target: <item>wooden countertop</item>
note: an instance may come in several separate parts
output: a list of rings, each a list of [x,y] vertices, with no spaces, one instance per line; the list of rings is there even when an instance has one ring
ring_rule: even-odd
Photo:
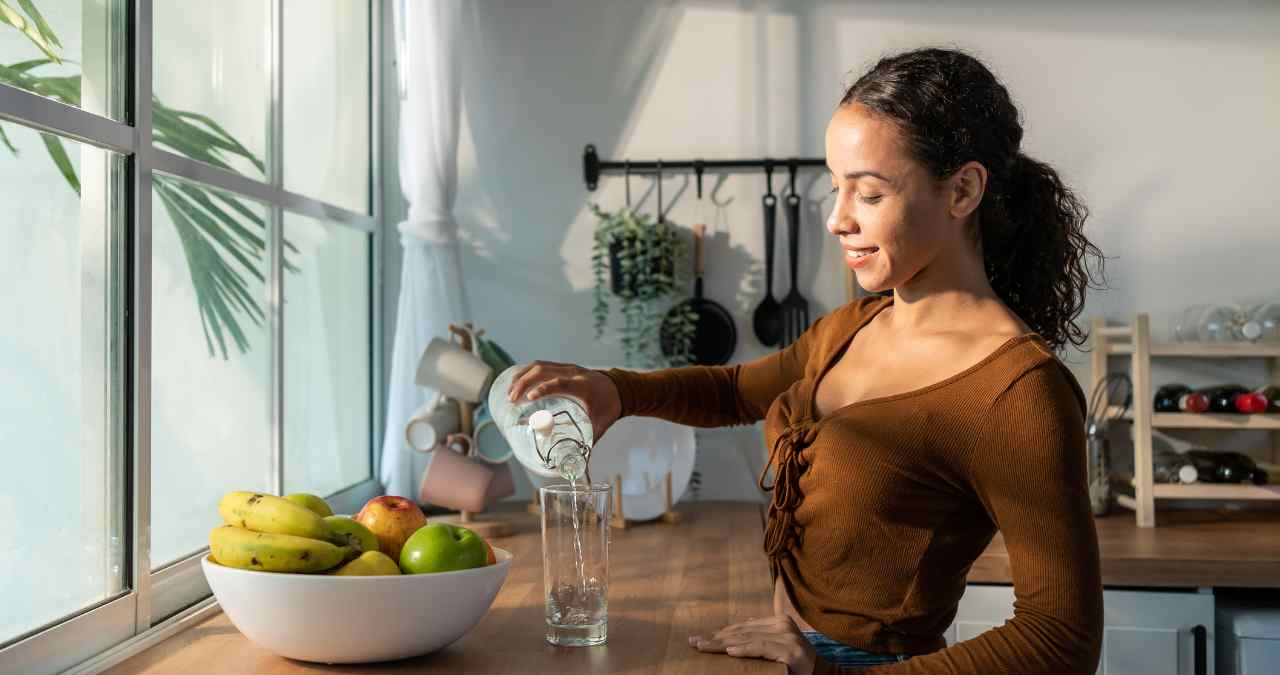
[[[441,651],[415,659],[353,666],[327,666],[283,659],[247,641],[221,612],[114,667],[108,673],[401,673],[735,673],[785,673],[785,666],[771,662],[700,653],[688,646],[687,635],[714,631],[728,623],[771,614],[771,586],[766,559],[760,545],[762,526],[760,504],[748,502],[702,502],[678,506],[683,518],[679,524],[644,523],[613,532],[610,551],[609,634],[607,645],[587,648],[558,648],[545,643],[540,530],[538,520],[520,511],[500,514],[513,522],[516,534],[493,541],[514,554],[511,571],[488,614],[468,635]]]
[[[1280,588],[1280,513],[1251,511],[1159,511],[1155,528],[1137,528],[1133,512],[1123,510],[1095,520],[1101,555],[1102,578],[1104,586],[1171,587],[1243,587]],[[1008,553],[1002,537],[998,534],[971,570],[967,580],[980,583],[1011,583]]]
[[[613,533],[609,601],[610,640],[606,646],[576,649],[551,647],[544,640],[539,521],[508,503],[500,516],[511,521],[517,533],[495,541],[515,555],[512,569],[490,612],[470,634],[440,652],[411,660],[355,666],[322,666],[280,658],[250,643],[220,613],[107,671],[115,674],[196,672],[207,673],[299,673],[317,671],[363,673],[426,672],[538,673],[543,672],[676,673],[785,673],[779,664],[698,653],[687,646],[687,634],[712,631],[731,622],[771,613],[771,587],[760,541],[762,504],[747,502],[703,502],[679,505],[684,520],[678,525],[647,523]],[[1201,587],[1222,586],[1280,588],[1280,514],[1217,511],[1161,512],[1156,529],[1137,529],[1132,513],[1122,512],[1095,520],[1102,556],[1103,583],[1108,586],[1165,587]],[[1011,583],[1008,554],[999,534],[971,569],[968,580],[977,583]]]

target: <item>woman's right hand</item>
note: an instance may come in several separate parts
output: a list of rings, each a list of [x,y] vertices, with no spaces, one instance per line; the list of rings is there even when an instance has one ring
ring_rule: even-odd
[[[603,373],[571,364],[536,360],[517,373],[508,390],[508,401],[531,401],[546,395],[563,394],[578,398],[584,403],[593,428],[596,443],[621,416],[621,404],[620,395],[613,381]]]

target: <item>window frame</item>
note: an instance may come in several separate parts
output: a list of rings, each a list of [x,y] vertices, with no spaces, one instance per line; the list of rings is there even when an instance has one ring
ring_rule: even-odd
[[[255,200],[268,208],[268,321],[270,349],[270,486],[279,494],[283,485],[284,345],[282,232],[286,210],[369,234],[370,412],[369,445],[371,476],[328,497],[336,512],[354,512],[368,499],[383,492],[378,478],[383,402],[383,261],[382,136],[383,0],[369,0],[369,200],[367,213],[357,213],[319,199],[283,189],[283,0],[270,0],[269,133],[266,181],[259,181],[154,147],[152,137],[153,0],[130,0],[126,4],[126,121],[117,121],[5,85],[0,85],[0,118],[118,153],[125,159],[127,179],[123,223],[124,270],[123,315],[109,318],[123,324],[124,350],[122,400],[111,403],[124,414],[114,441],[123,446],[126,590],[28,633],[0,643],[0,672],[97,672],[218,611],[199,565],[208,548],[158,569],[151,568],[151,464],[152,176],[157,171]]]

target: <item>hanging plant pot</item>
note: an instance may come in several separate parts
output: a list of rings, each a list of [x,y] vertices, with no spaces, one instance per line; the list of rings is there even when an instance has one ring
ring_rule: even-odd
[[[682,264],[688,254],[679,229],[669,222],[655,222],[651,217],[622,208],[612,212],[603,211],[598,205],[590,204],[592,211],[599,219],[594,234],[592,261],[595,281],[593,313],[596,337],[602,339],[608,327],[617,332],[627,366],[659,367],[689,363],[689,347],[685,345],[674,354],[665,354],[660,348],[659,327],[669,307],[683,298],[686,287]],[[612,308],[618,309],[617,318],[622,320],[610,327]]]
[[[617,296],[634,298],[647,296],[645,292],[655,287],[646,281],[663,277],[673,278],[675,270],[674,261],[671,257],[641,256],[632,255],[638,248],[645,245],[645,241],[633,235],[624,234],[613,239],[608,246],[611,293]]]

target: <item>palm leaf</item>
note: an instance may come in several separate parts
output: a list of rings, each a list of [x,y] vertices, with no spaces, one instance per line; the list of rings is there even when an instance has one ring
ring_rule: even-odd
[[[242,225],[235,216],[225,211],[210,199],[206,191],[189,184],[181,184],[179,189],[190,198],[211,214],[220,224],[249,244],[252,248],[260,251],[265,248],[265,239]],[[243,209],[236,212],[242,215],[252,216],[252,221],[261,225],[261,219],[249,209],[234,198],[227,196],[222,196],[228,201]],[[221,196],[219,192],[213,194]]]
[[[78,107],[80,103],[80,76],[42,76],[30,75],[25,71],[35,66],[29,66],[25,69],[20,69],[14,66],[23,66],[31,62],[24,62],[11,66],[0,65],[0,82],[58,100],[66,104]]]
[[[244,158],[265,175],[265,163],[246,148],[220,126],[206,116],[173,110],[155,98],[153,102],[153,140],[158,145],[166,145],[194,159],[198,159],[230,171],[235,171],[222,157],[223,153]],[[188,120],[196,120],[204,126],[195,124]]]
[[[0,21],[7,23],[20,31],[34,44],[51,59],[56,63],[61,63],[60,57],[53,51],[53,47],[39,29],[37,22],[27,20],[23,15],[13,8],[4,0],[0,0]]]
[[[246,353],[250,346],[247,337],[240,327],[238,318],[227,303],[228,296],[238,304],[255,324],[261,324],[263,312],[249,293],[244,279],[232,268],[191,218],[193,211],[183,206],[179,194],[168,183],[174,179],[163,178],[155,182],[156,191],[176,228],[192,278],[199,312],[208,350],[212,356],[220,351],[224,359],[228,358],[225,330],[241,353]]]
[[[50,156],[59,170],[78,196],[81,192],[80,184],[73,165],[60,137],[47,133],[41,132],[41,137]]]
[[[18,0],[19,5],[34,20],[35,28],[48,43],[55,47],[63,47],[47,22],[35,6],[30,0]]]
[[[259,325],[266,318],[261,299],[250,285],[249,278],[265,284],[263,268],[266,246],[266,220],[238,197],[157,173],[153,182],[155,193],[174,224],[188,267],[209,355],[228,358],[230,348],[245,353],[251,347],[242,323],[243,319]],[[265,164],[214,120],[202,114],[176,110],[153,98],[153,141],[156,146],[165,146],[189,157],[229,171],[236,171],[228,162],[233,157],[241,157],[265,174]],[[35,72],[43,66],[64,63],[51,53],[49,58],[33,59],[0,66],[0,81],[77,107],[80,103],[80,75],[40,75]],[[58,170],[77,194],[81,191],[78,176],[60,137],[42,132],[42,141]],[[0,126],[0,142],[12,153],[18,152]],[[284,270],[296,273],[299,269],[283,256]],[[38,33],[41,19],[21,24]],[[297,253],[297,247],[285,239],[285,252]],[[20,20],[4,0],[0,0],[0,11],[6,8]]]
[[[245,158],[259,170],[265,174],[265,164],[219,125],[206,116],[198,114],[173,110],[156,100],[154,104],[153,123],[164,135],[176,137],[187,143],[197,146],[208,146],[212,152],[219,150]],[[198,120],[204,127],[194,124],[188,120]]]
[[[181,120],[193,119],[199,121],[207,126],[216,134],[227,142],[231,151],[247,158],[260,170],[265,173],[265,164],[255,156],[227,131],[210,118],[199,113],[179,111],[172,111]]]
[[[177,195],[173,196],[175,202],[183,211],[189,222],[195,224],[206,237],[223,251],[228,254],[246,270],[261,282],[266,280],[260,268],[262,247],[261,243],[256,249],[244,245],[197,206],[198,200],[191,197],[191,193],[200,193],[202,189],[187,185],[179,185],[178,192],[192,201],[185,201]],[[252,261],[251,256],[258,259]],[[165,186],[170,190],[174,188]]]
[[[33,59],[31,60],[9,64],[7,67],[12,70],[24,73],[32,68],[43,65],[54,63],[51,59]]]

